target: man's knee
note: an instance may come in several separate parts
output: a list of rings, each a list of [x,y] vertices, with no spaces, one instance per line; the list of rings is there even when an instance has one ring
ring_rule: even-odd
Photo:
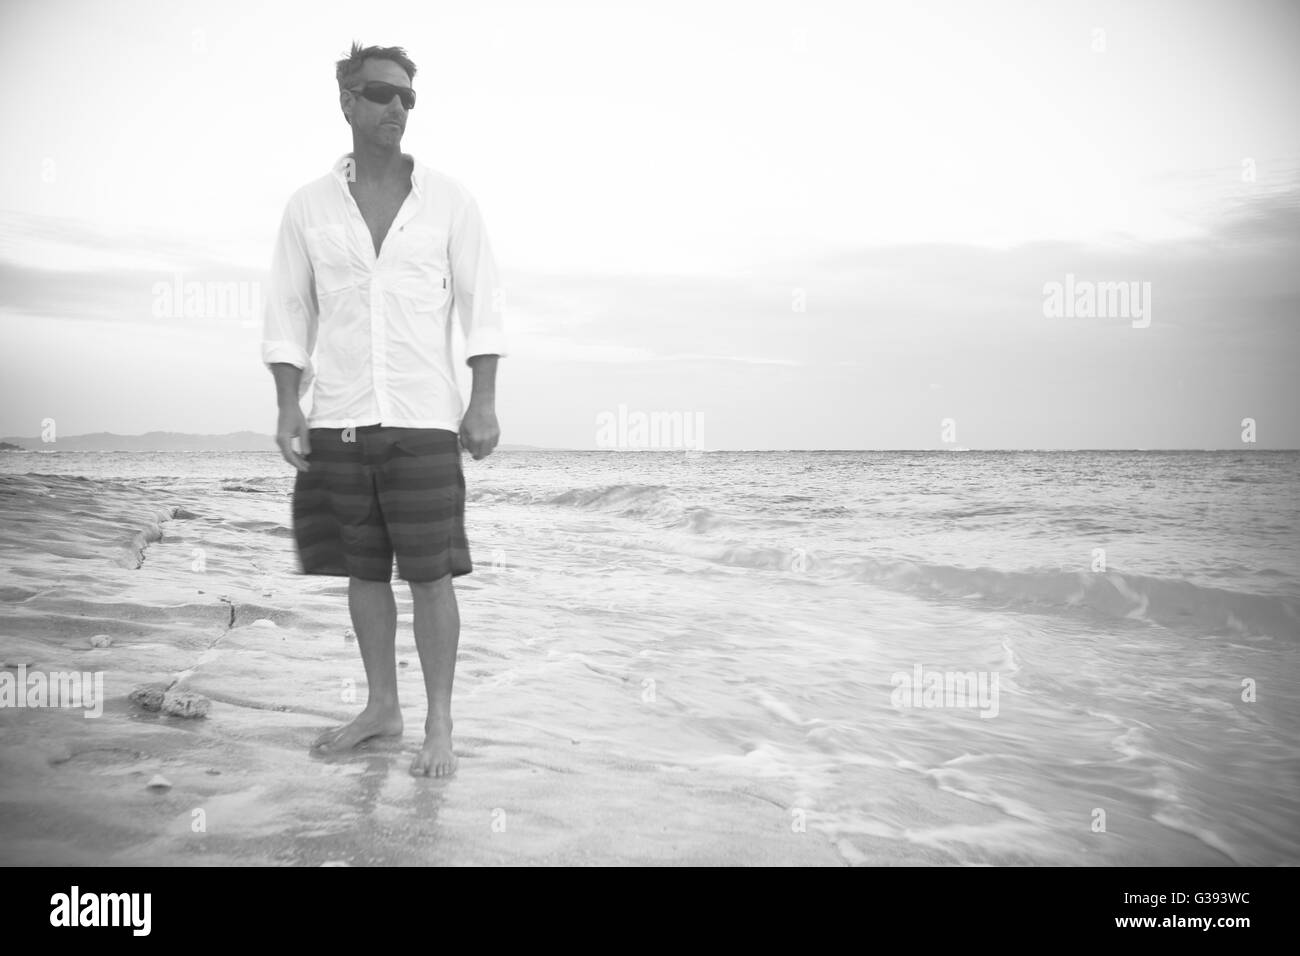
[[[354,586],[365,588],[387,587],[391,590],[391,579],[380,579],[362,578],[355,575],[349,575],[349,583]]]
[[[420,594],[433,594],[444,593],[450,589],[453,576],[449,573],[440,578],[432,581],[408,581],[413,595]]]

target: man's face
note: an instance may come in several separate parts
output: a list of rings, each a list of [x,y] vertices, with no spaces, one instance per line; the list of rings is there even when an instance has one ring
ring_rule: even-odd
[[[342,104],[357,137],[379,145],[398,145],[404,131],[408,114],[399,96],[395,96],[386,104],[374,103],[362,96],[359,89],[367,82],[377,81],[408,88],[412,86],[404,70],[397,64],[389,60],[367,59],[360,74],[347,83],[347,88],[357,92],[341,92]]]

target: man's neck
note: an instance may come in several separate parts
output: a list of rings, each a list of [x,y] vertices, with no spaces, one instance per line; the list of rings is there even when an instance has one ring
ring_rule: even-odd
[[[365,147],[354,143],[353,157],[356,183],[364,187],[390,185],[410,177],[410,159],[397,148],[379,147]]]

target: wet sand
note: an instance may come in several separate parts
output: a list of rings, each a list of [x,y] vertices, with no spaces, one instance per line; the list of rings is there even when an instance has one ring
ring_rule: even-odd
[[[451,779],[414,779],[407,769],[422,740],[424,693],[411,630],[410,590],[397,581],[399,690],[407,729],[401,740],[372,741],[343,756],[315,755],[309,746],[321,729],[350,720],[365,700],[364,675],[347,613],[346,580],[296,575],[284,494],[226,490],[206,496],[168,495],[165,482],[132,484],[61,477],[0,476],[0,662],[9,670],[103,672],[103,716],[89,719],[77,708],[0,707],[0,863],[32,865],[431,865],[568,864],[844,865],[844,856],[797,806],[784,783],[662,762],[662,747],[628,751],[638,727],[672,719],[646,704],[634,674],[604,673],[592,707],[624,708],[630,730],[626,740],[559,733],[530,718],[528,697],[567,689],[526,687],[530,671],[514,666],[511,649],[521,646],[518,609],[470,575],[457,581],[462,627],[454,711],[459,769]],[[133,687],[156,682],[206,696],[212,703],[207,718],[188,719],[147,712],[127,699]],[[583,666],[577,633],[566,649],[551,649],[552,675]],[[880,863],[927,862],[919,849],[908,860],[882,844]],[[91,636],[109,634],[111,646],[92,648]],[[935,792],[937,803],[963,801]],[[171,787],[148,786],[160,775]]]

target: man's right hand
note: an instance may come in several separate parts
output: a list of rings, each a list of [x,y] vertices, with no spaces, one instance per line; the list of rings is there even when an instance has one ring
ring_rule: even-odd
[[[299,471],[304,472],[310,470],[310,464],[305,457],[311,453],[306,417],[300,406],[295,405],[290,407],[281,408],[277,425],[276,440],[284,458]],[[299,440],[300,453],[294,449],[293,440],[296,436]]]

